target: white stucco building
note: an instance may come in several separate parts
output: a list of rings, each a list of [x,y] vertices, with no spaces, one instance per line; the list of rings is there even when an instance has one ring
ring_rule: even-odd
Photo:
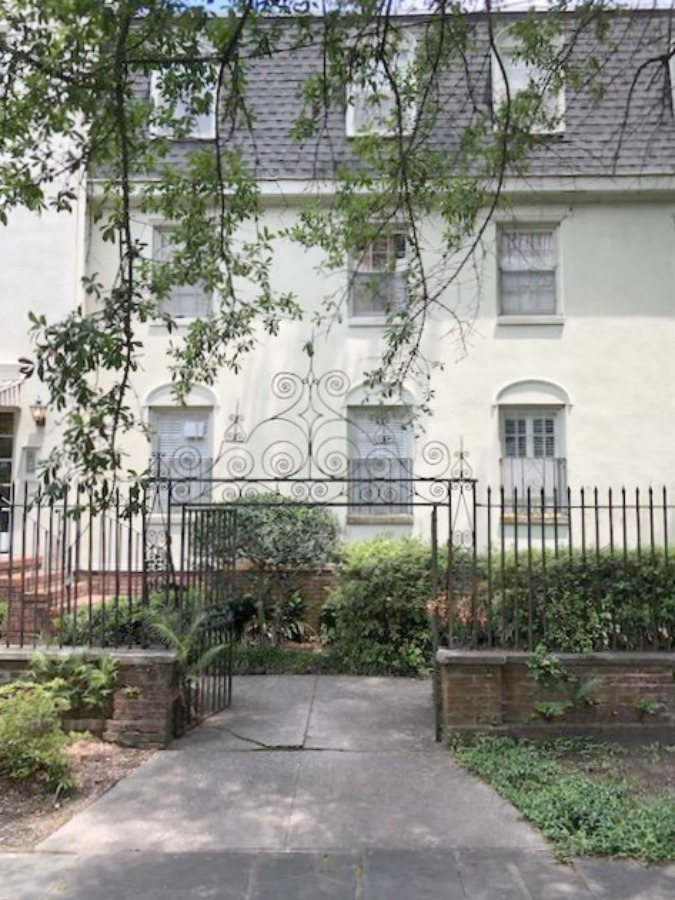
[[[173,401],[166,359],[170,337],[159,321],[143,327],[144,358],[133,384],[140,414],[153,428],[151,441],[140,431],[125,447],[138,470],[150,462],[161,474],[213,477],[307,477],[301,465],[310,432],[316,459],[324,453],[321,475],[358,479],[363,471],[401,479],[388,503],[373,509],[358,487],[347,487],[341,512],[350,538],[381,531],[426,532],[428,517],[415,518],[408,504],[408,473],[449,478],[461,449],[479,485],[560,499],[570,488],[670,487],[675,453],[675,130],[667,69],[638,84],[633,105],[623,117],[634,73],[656,46],[668,47],[668,19],[653,15],[648,38],[638,47],[624,41],[603,68],[604,97],[591,101],[588,87],[554,97],[556,120],[530,158],[527,175],[507,177],[503,193],[509,203],[493,216],[469,268],[448,288],[443,302],[471,323],[463,349],[446,338],[452,321],[439,312],[430,319],[424,337],[427,354],[445,365],[432,373],[433,416],[414,418],[421,397],[413,383],[384,413],[377,397],[363,388],[364,373],[375,365],[382,348],[386,309],[401,300],[407,236],[391,227],[360,259],[329,275],[321,270],[322,255],[290,243],[278,245],[273,270],[274,288],[294,293],[307,314],[303,323],[287,323],[276,338],[263,338],[238,375],[224,373],[213,387],[196,386],[183,407]],[[289,57],[258,62],[248,82],[256,112],[256,167],[266,199],[266,221],[272,230],[290,225],[318,181],[328,185],[337,162],[348,157],[356,107],[332,111],[325,135],[305,151],[287,137],[288,124],[299,111],[298,86],[317,61],[309,47]],[[2,270],[2,296],[38,311],[68,310],[78,295],[78,260],[84,258],[84,271],[112,284],[117,266],[116,249],[95,230],[78,230],[76,217],[55,231],[48,220],[18,219],[11,249],[18,266]],[[25,408],[33,394],[14,397],[14,371],[7,368],[3,435],[3,482],[27,478],[25,449],[41,446]],[[314,380],[303,381],[309,364],[301,349],[310,336],[312,315],[326,298],[343,293],[345,316],[315,336]],[[212,300],[195,287],[177,290],[167,301],[181,328],[207,311]],[[0,338],[1,360],[10,366],[26,347],[25,320],[10,319]],[[169,223],[138,215],[135,234],[160,256]],[[439,222],[431,217],[420,223],[421,242],[432,266],[439,260]],[[490,69],[488,50],[481,71],[483,103],[495,103],[503,87]],[[184,149],[212,136],[209,128],[176,150],[176,166]],[[513,59],[510,70],[515,84],[522,73]],[[583,56],[589,49],[582,39],[573,52]],[[450,119],[438,137],[450,140]],[[41,260],[26,273],[24,259]],[[294,376],[279,383],[279,372]]]

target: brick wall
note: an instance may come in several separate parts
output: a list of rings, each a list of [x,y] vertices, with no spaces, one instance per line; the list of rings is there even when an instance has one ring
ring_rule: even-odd
[[[170,743],[172,736],[174,689],[174,654],[167,651],[108,650],[108,654],[118,661],[118,681],[113,697],[112,714],[103,727],[103,739],[130,746],[158,749],[163,749]],[[0,647],[0,683],[5,683],[21,678],[34,651],[28,648],[12,648]],[[41,648],[45,653],[65,656],[73,651]],[[97,651],[89,651],[88,655],[95,656]]]
[[[306,620],[313,630],[319,631],[321,609],[327,598],[328,591],[337,586],[339,582],[339,576],[333,567],[327,567],[319,571],[305,570],[296,570],[289,572],[283,583],[285,590],[298,590],[305,602],[306,608]],[[241,568],[235,574],[237,589],[242,590],[253,589],[257,575],[249,569]]]
[[[4,625],[3,639],[7,642],[18,645],[43,640],[48,640],[53,634],[52,609],[52,600],[49,595],[41,594],[31,594],[24,597],[15,591],[7,600],[7,615]]]
[[[113,711],[103,733],[103,738],[127,746],[163,749],[171,742],[173,722],[173,706],[175,694],[174,654],[163,651],[114,651],[110,654],[119,661],[118,681],[113,700]]]
[[[549,679],[546,684],[539,684],[527,668],[528,654],[514,652],[441,650],[438,654],[441,676],[442,721],[445,736],[479,732],[511,733],[536,736],[560,733],[579,733],[600,734],[629,732],[636,736],[675,740],[675,653],[629,653],[555,654],[569,678]]]

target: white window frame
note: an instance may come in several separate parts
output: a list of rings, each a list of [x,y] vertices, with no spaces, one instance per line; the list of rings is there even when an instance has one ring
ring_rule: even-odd
[[[351,406],[347,408],[349,472],[349,498],[348,521],[355,522],[372,519],[376,523],[384,521],[410,521],[412,514],[414,442],[410,407],[383,405]],[[383,503],[388,497],[398,502]],[[384,480],[378,482],[378,475]]]
[[[531,488],[531,502],[533,506],[541,501],[541,486],[545,491],[545,502],[553,502],[555,486],[558,506],[565,502],[567,461],[565,449],[566,438],[565,429],[565,408],[561,406],[525,405],[521,406],[504,406],[500,408],[500,480],[505,492],[505,500],[510,506],[514,498],[513,486],[517,486],[519,506],[527,503],[527,486]],[[508,421],[525,422],[525,432],[517,430],[514,436],[525,452],[520,454],[517,444],[515,453],[507,454],[507,425]],[[545,425],[543,434],[537,434],[536,423],[542,420],[553,420],[553,440],[552,453],[548,452]],[[539,439],[544,442],[538,446],[541,452],[536,452]]]
[[[175,491],[172,499],[182,502],[207,502],[211,495],[210,481],[213,465],[213,446],[214,424],[213,407],[206,406],[151,406],[148,415],[151,433],[150,464],[150,476],[172,479],[180,483],[180,489]],[[159,424],[162,419],[172,419],[177,423],[176,432],[181,431],[180,424],[182,419],[182,433],[175,444],[171,443],[169,451],[161,450]],[[161,511],[167,492],[160,489],[155,492],[155,512]]]
[[[213,296],[198,284],[174,285],[167,296],[159,301],[158,315],[168,315],[180,323],[184,323],[210,315],[213,308]],[[176,230],[175,226],[168,224],[158,224],[153,226],[152,237],[152,254],[153,262],[159,264],[170,262],[170,257],[163,257],[167,248],[178,248],[178,244],[174,243],[171,239]],[[192,312],[176,312],[171,309],[172,304],[183,302],[187,303],[191,297],[194,303]],[[165,235],[168,239],[168,243],[163,242]],[[199,307],[203,303],[203,310]]]
[[[529,82],[539,88],[543,87],[542,106],[551,106],[550,114],[544,114],[541,119],[535,118],[530,124],[530,132],[534,134],[561,134],[565,132],[566,101],[564,84],[554,93],[549,85],[544,84],[546,73],[537,67],[521,59],[514,58],[519,45],[508,28],[496,37],[496,52],[491,53],[492,104],[495,112],[505,105],[509,97],[513,99],[520,92],[509,84],[509,91],[507,92],[507,81],[510,67],[520,70],[521,75],[528,78]],[[562,40],[556,42],[562,50]]]
[[[348,307],[351,324],[368,324],[372,322],[379,324],[390,314],[404,308],[406,303],[409,244],[405,229],[392,226],[384,229],[365,247],[361,254],[350,259],[349,270],[349,300]],[[375,287],[379,279],[387,279],[386,298],[380,309],[374,301],[371,308],[361,311],[357,311],[356,301],[357,291],[363,290],[367,296],[370,280]],[[387,262],[386,267],[376,267],[373,256],[378,241],[388,241]],[[403,247],[403,256],[399,255],[400,243],[397,248],[397,242],[401,242]],[[379,291],[374,290],[372,294],[373,302]]]
[[[216,93],[214,84],[213,108],[208,113],[195,116],[192,128],[181,140],[211,141],[215,139],[216,133],[215,107],[216,101]],[[156,109],[161,111],[162,107],[167,106],[161,87],[161,74],[155,71],[151,74],[150,83],[150,94],[151,100]],[[163,127],[157,122],[153,129],[156,136],[173,137],[173,131],[169,126]],[[185,106],[184,100],[179,98],[176,102],[174,110],[177,118],[181,118],[181,107]],[[202,121],[208,121],[207,127],[199,127]]]
[[[413,102],[408,103],[401,111],[401,122],[396,122],[397,112],[391,84],[380,62],[373,61],[373,70],[370,78],[371,84],[367,83],[366,71],[359,71],[359,83],[353,82],[347,88],[345,123],[346,137],[352,138],[370,135],[376,135],[384,137],[395,137],[400,126],[402,134],[407,135],[413,132],[417,114],[417,105]],[[407,32],[401,36],[397,51],[392,60],[392,65],[396,71],[396,81],[400,84],[405,83],[411,76],[416,46],[416,38]],[[385,108],[382,113],[380,107]]]
[[[497,316],[499,325],[558,325],[563,323],[561,265],[560,228],[557,222],[536,223],[516,222],[498,222],[496,229],[497,297]],[[503,297],[502,242],[503,235],[510,234],[551,234],[553,241],[553,258],[554,306],[552,310],[546,312],[537,310],[529,311],[509,312],[504,310]],[[550,272],[549,268],[533,269],[524,267],[522,273]]]

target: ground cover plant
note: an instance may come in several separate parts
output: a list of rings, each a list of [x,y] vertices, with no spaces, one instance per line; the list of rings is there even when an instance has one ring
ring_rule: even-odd
[[[468,745],[457,745],[453,750],[459,762],[492,786],[548,838],[559,856],[592,855],[635,858],[646,861],[663,861],[675,859],[675,748],[657,745],[628,748],[582,740],[561,740],[540,744],[507,738],[481,738]]]

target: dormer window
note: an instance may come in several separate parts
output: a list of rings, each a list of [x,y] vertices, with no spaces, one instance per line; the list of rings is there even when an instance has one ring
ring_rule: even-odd
[[[170,68],[160,73],[154,73],[151,79],[151,97],[157,117],[153,129],[157,135],[178,139],[213,140],[215,136],[215,85],[191,96],[186,91],[167,90],[167,86],[171,83],[172,76],[177,78]]]
[[[565,100],[564,85],[559,83],[559,73],[556,69],[555,59],[551,59],[551,68],[536,64],[524,55],[522,42],[518,41],[511,31],[507,30],[497,37],[496,51],[493,55],[491,63],[492,75],[492,99],[494,112],[498,114],[508,101],[512,102],[526,93],[532,96],[531,115],[524,113],[528,130],[533,133],[547,134],[565,132]]]
[[[415,49],[415,39],[409,34],[404,34],[393,49],[389,51],[386,64],[374,43],[370,51],[372,55],[360,59],[352,82],[348,90],[346,114],[346,133],[349,138],[368,135],[393,136],[401,132],[410,133],[414,125],[416,110],[414,95],[414,77],[413,68]]]

